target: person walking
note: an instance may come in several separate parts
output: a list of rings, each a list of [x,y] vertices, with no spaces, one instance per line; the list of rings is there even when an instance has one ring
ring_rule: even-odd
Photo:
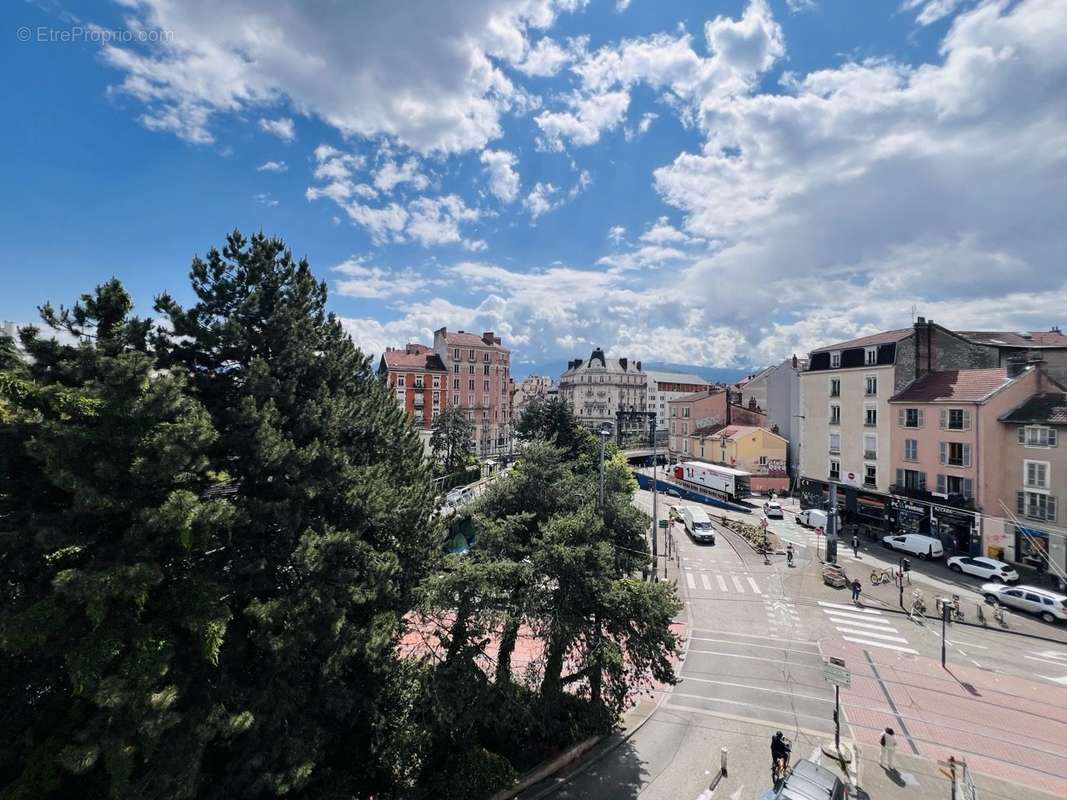
[[[886,726],[880,740],[881,748],[880,759],[879,763],[884,769],[891,770],[895,769],[893,762],[895,753],[896,742],[894,732],[892,728]]]
[[[860,599],[861,589],[862,591],[862,585],[858,578],[853,580],[851,585],[852,597],[852,601],[858,604]]]
[[[854,557],[858,558],[859,543],[859,539],[857,535],[853,533],[852,540],[852,548],[854,552]]]

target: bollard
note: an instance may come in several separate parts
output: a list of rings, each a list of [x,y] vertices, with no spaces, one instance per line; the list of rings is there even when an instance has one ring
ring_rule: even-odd
[[[727,774],[727,760],[728,752],[726,747],[722,747],[720,755],[721,755],[721,774],[726,777]]]

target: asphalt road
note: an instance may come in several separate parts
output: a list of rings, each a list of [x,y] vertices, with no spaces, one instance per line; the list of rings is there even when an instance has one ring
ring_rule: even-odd
[[[848,593],[823,586],[816,536],[788,520],[771,522],[772,529],[797,546],[796,566],[789,568],[779,556],[768,565],[733,535],[720,535],[715,546],[692,543],[678,524],[673,531],[681,568],[674,574],[690,615],[688,650],[679,671],[681,679],[654,713],[628,740],[591,764],[585,764],[545,796],[560,798],[624,798],[702,800],[756,798],[770,786],[769,738],[779,728],[794,741],[793,758],[808,757],[827,765],[819,747],[833,738],[834,690],[823,677],[825,656],[842,656],[854,674],[851,687],[842,691],[842,740],[861,744],[864,756],[846,777],[874,797],[948,797],[948,786],[936,763],[952,754],[972,762],[985,798],[1018,796],[1016,785],[1027,785],[1026,797],[1067,796],[1067,756],[1060,745],[1067,735],[1067,650],[1063,629],[1010,615],[1010,631],[957,625],[948,629],[948,670],[940,668],[941,624],[917,625],[898,611],[895,587],[866,587],[860,607],[850,603]],[[881,729],[893,725],[900,736],[901,771],[886,772],[871,762]],[[858,557],[841,553],[849,573],[868,574],[872,566],[895,564],[895,556],[868,541]],[[970,579],[915,573],[915,585],[926,591],[929,606],[937,593],[965,592]],[[709,788],[725,746],[730,771],[712,793]],[[650,510],[650,494],[640,491],[635,502]],[[661,496],[660,517],[666,517],[668,505]]]

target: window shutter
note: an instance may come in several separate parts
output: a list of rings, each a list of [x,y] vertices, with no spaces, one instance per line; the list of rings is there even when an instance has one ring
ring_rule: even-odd
[[[906,419],[906,411],[902,408],[898,410],[898,425],[904,428]]]
[[[966,443],[962,445],[963,454],[963,466],[967,467],[971,466],[971,445]]]
[[[896,482],[898,486],[904,486],[904,470],[899,468],[896,471]]]
[[[922,490],[926,490],[926,472],[919,472],[919,488]]]
[[[946,494],[946,476],[943,474],[937,474],[937,492],[941,494]]]
[[[1056,497],[1051,495],[1047,497],[1046,518],[1049,521],[1056,521]]]
[[[947,442],[939,442],[939,463],[944,464],[947,462]]]
[[[969,478],[965,478],[963,481],[963,493],[964,497],[969,498],[973,498],[973,480]]]
[[[970,430],[970,424],[971,412],[967,410],[962,411],[963,423],[963,430]]]
[[[1055,428],[1050,428],[1048,432],[1048,445],[1051,447],[1055,447],[1057,444],[1057,432]]]
[[[924,426],[924,420],[925,412],[922,408],[917,411],[917,426],[921,428]]]
[[[1016,508],[1018,514],[1025,514],[1025,493],[1022,491],[1016,491],[1017,499],[1017,510]]]
[[[948,424],[948,411],[943,408],[940,412],[940,429],[946,429]]]
[[[1025,444],[1026,440],[1026,430],[1025,426],[1018,426],[1018,444]]]

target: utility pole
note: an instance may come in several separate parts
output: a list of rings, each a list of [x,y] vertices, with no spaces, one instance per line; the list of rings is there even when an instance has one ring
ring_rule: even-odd
[[[829,510],[827,524],[826,561],[832,564],[836,564],[838,534],[837,525],[837,488],[836,484],[830,483],[829,506]]]
[[[946,652],[947,630],[947,624],[951,610],[948,602],[943,601],[941,610],[942,612],[942,626],[941,649],[941,666],[946,669]]]
[[[652,542],[653,574],[653,582],[658,582],[658,552],[657,539],[658,517],[658,497],[656,471],[657,453],[655,429],[656,423],[655,417],[653,414],[650,419],[650,426],[652,441],[652,456],[653,460],[652,481]],[[665,579],[666,577],[666,559],[665,561]]]

